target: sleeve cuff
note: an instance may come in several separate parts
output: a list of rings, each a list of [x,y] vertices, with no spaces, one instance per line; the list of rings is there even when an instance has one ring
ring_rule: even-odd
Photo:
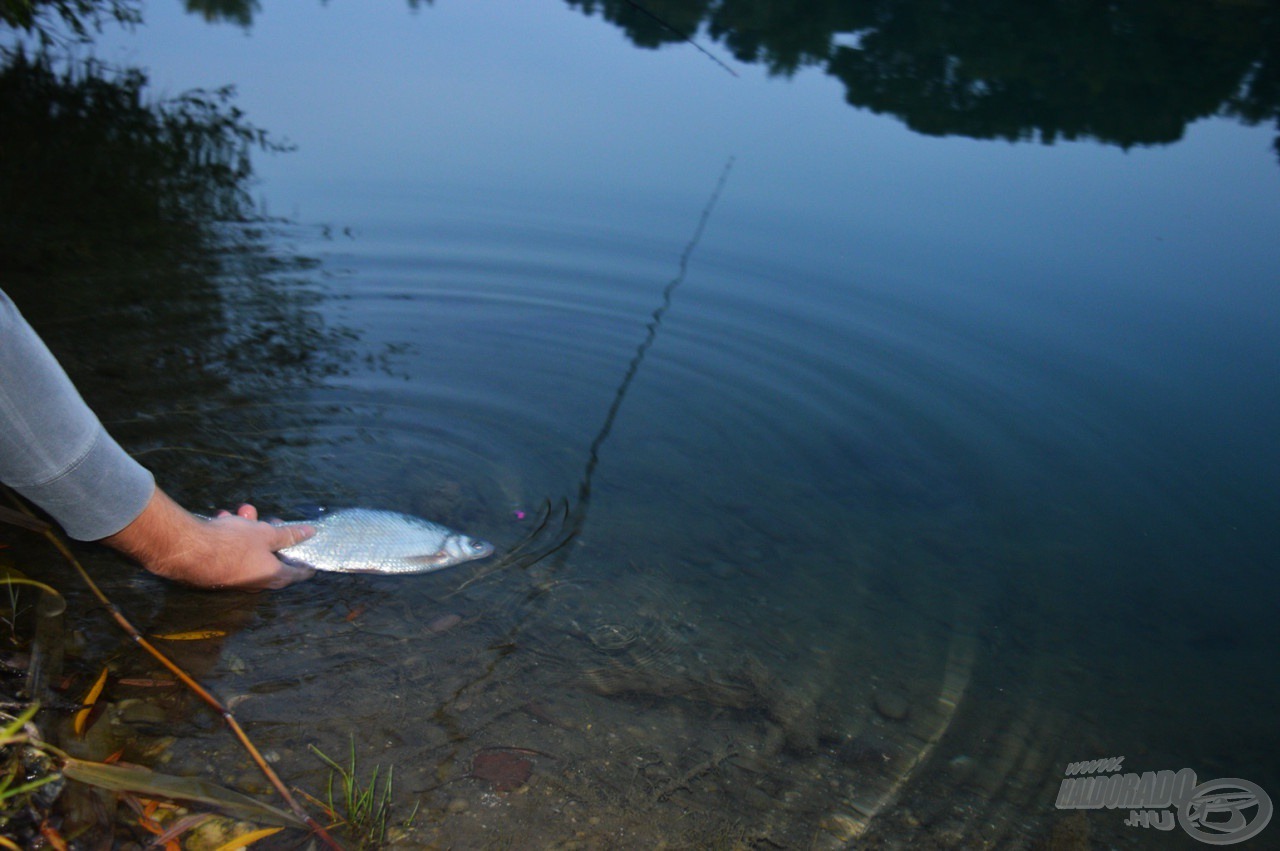
[[[23,496],[40,506],[60,524],[69,537],[81,541],[98,540],[119,532],[139,516],[150,500],[155,488],[153,475],[124,451],[100,425],[88,451],[74,464],[56,478],[43,483],[15,487]]]

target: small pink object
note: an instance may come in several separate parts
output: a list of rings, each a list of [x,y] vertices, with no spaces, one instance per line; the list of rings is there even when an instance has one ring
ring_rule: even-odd
[[[522,510],[517,509],[513,513],[517,520],[522,520],[526,518],[526,513]]]

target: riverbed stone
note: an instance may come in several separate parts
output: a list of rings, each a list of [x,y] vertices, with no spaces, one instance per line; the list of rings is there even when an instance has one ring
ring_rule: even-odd
[[[904,695],[894,689],[880,689],[875,692],[873,703],[876,712],[886,719],[897,721],[905,720],[910,715],[910,705]]]

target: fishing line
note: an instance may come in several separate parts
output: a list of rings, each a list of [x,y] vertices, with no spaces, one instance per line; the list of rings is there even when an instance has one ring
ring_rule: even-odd
[[[544,548],[532,549],[533,541],[549,527],[556,511],[549,499],[536,528],[500,559],[477,572],[451,592],[450,596],[513,565],[526,570],[565,548],[584,528],[591,499],[594,473],[599,462],[600,450],[609,435],[631,385],[656,337],[676,291],[686,278],[690,261],[724,189],[736,158],[731,156],[726,162],[711,194],[701,213],[693,233],[680,256],[677,273],[664,287],[659,305],[652,313],[646,328],[646,335],[638,346],[614,395],[601,427],[589,447],[587,460],[574,505],[570,505],[566,498],[559,505],[563,513],[559,531]]]
[[[677,275],[664,287],[661,304],[652,313],[644,340],[640,343],[616,392],[600,430],[590,446],[587,462],[579,489],[578,504],[574,513],[580,515],[573,525],[573,535],[582,529],[591,496],[593,474],[599,461],[599,450],[609,435],[624,399],[641,365],[654,342],[665,315],[671,305],[674,293],[686,277],[690,258],[701,239],[710,216],[719,199],[735,161],[735,157],[730,157],[724,167],[713,191],[702,212],[694,232],[680,257]]]
[[[669,24],[664,20],[643,6],[633,0],[624,0],[630,7],[649,18],[665,29],[680,37],[684,41],[691,45],[736,78],[740,76],[735,70],[720,59],[697,43],[692,37],[679,29]]]

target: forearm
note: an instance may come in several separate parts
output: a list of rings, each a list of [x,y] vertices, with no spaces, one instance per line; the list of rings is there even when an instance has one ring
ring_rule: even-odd
[[[157,487],[145,508],[135,520],[119,532],[106,538],[103,542],[136,560],[153,573],[175,581],[206,588],[237,588],[247,590],[279,588],[310,576],[313,571],[282,564],[274,554],[278,550],[294,545],[315,533],[311,526],[275,526],[258,520],[256,509],[243,505],[236,516],[223,512],[215,519],[205,520],[189,513]]]
[[[0,479],[53,516],[72,538],[95,541],[120,531],[143,511],[156,487],[152,475],[132,458],[109,436],[55,359],[6,295],[0,290]]]
[[[311,575],[311,571],[285,565],[273,555],[315,533],[310,527],[277,527],[259,521],[253,506],[242,506],[239,513],[205,521],[189,513],[158,488],[151,474],[123,451],[80,397],[67,375],[6,295],[0,290],[0,479],[52,515],[73,539],[102,540],[160,576],[201,587],[257,589],[280,588]]]
[[[193,550],[202,538],[203,522],[189,513],[156,486],[151,497],[140,514],[119,532],[104,538],[103,542],[133,559],[159,575],[182,579],[174,574],[177,567],[198,556]]]

